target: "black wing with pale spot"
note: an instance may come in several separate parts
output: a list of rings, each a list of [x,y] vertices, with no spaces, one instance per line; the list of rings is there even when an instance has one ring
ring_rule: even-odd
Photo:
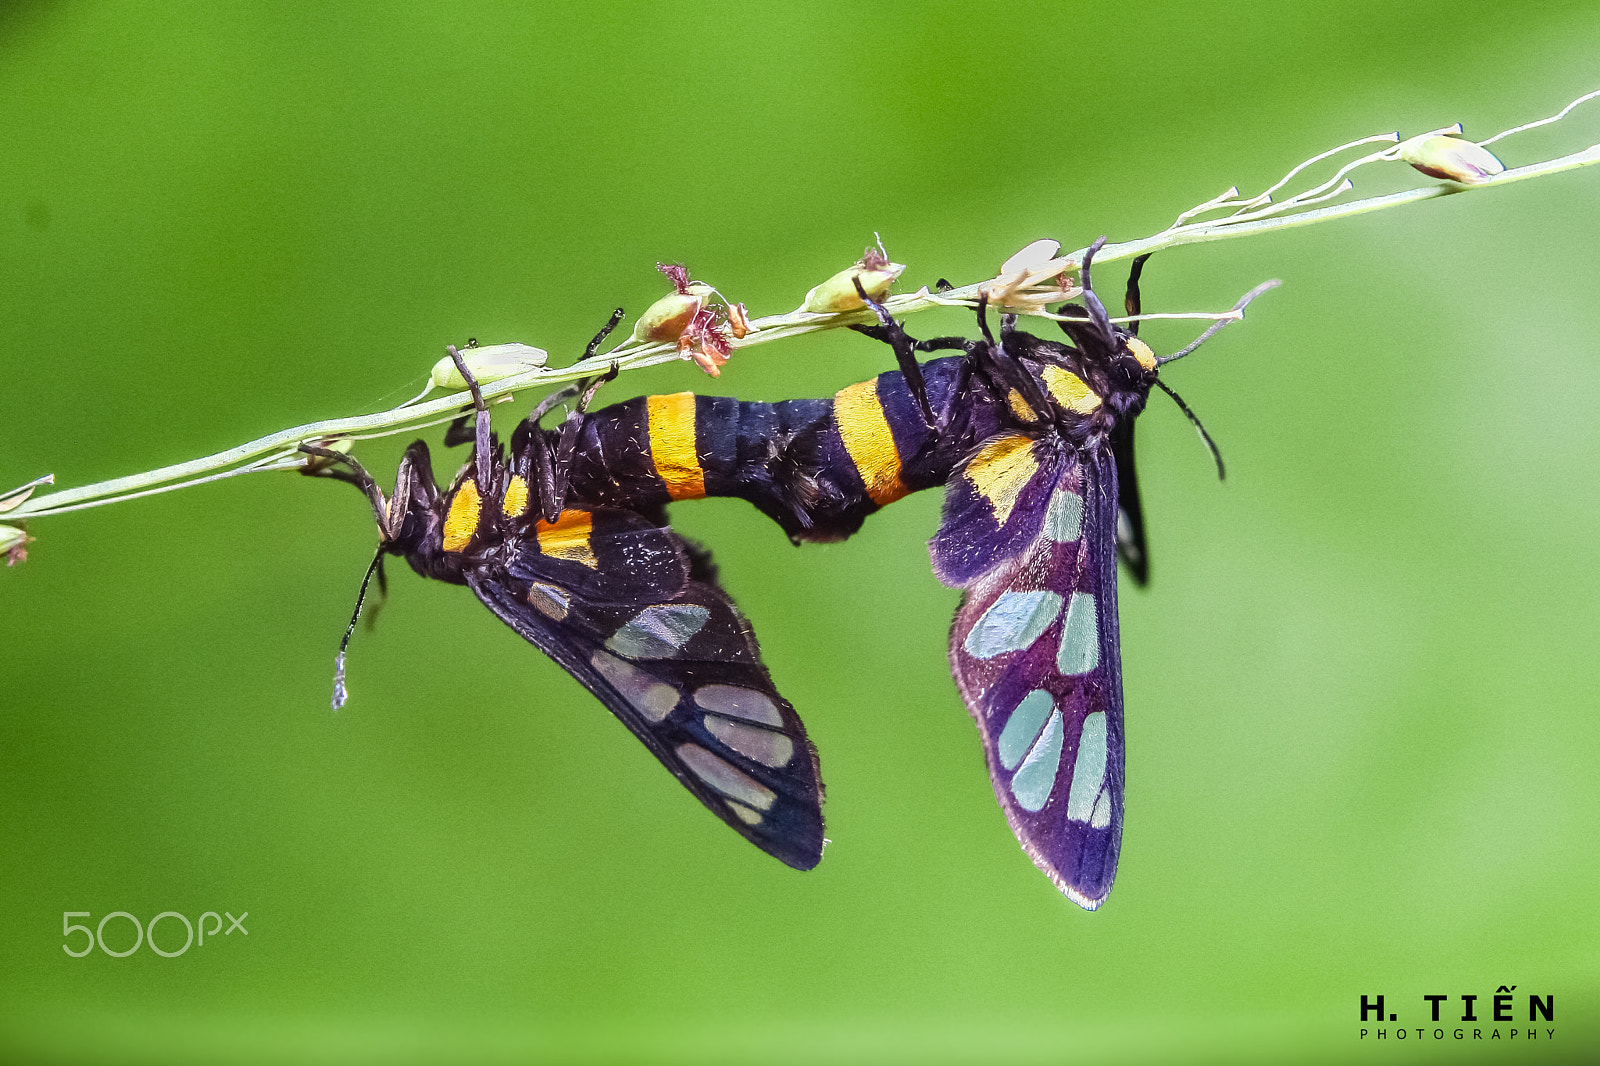
[[[601,509],[589,513],[588,549],[559,557],[542,553],[536,535],[505,542],[467,575],[468,584],[493,612],[592,691],[704,805],[757,846],[792,867],[810,870],[820,859],[823,845],[822,790],[816,753],[794,708],[779,694],[763,664],[752,629],[716,581],[708,560],[668,528],[629,511]]]
[[[950,657],[958,687],[979,728],[996,797],[1023,849],[1063,892],[1083,907],[1095,910],[1109,893],[1117,866],[1123,813],[1123,721],[1117,613],[1115,531],[1118,509],[1116,463],[1108,448],[1081,454],[1051,437],[1032,444],[1029,462],[1018,461],[1000,473],[973,469],[982,451],[949,482],[944,523],[932,544],[936,572],[965,593],[951,630]],[[1001,516],[995,502],[1009,503],[1010,511]]]

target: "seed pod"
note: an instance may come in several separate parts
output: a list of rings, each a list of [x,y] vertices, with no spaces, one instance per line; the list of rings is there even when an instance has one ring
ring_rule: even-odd
[[[4,555],[9,567],[26,560],[27,554],[25,546],[31,539],[21,527],[0,524],[0,554]]]
[[[684,265],[657,263],[657,269],[672,281],[675,291],[652,304],[637,320],[632,335],[634,340],[646,343],[677,341],[691,325],[706,302],[716,291],[707,283],[690,281],[688,269]]]
[[[1395,150],[1400,158],[1428,176],[1470,185],[1483,183],[1504,171],[1505,167],[1494,155],[1475,142],[1460,137],[1435,134],[1427,134],[1404,142]]]
[[[690,325],[712,292],[711,286],[696,282],[690,284],[684,292],[675,292],[656,301],[638,318],[633,331],[633,339],[642,342],[655,342],[676,341]]]
[[[540,368],[546,365],[548,358],[547,351],[519,343],[503,344],[459,349],[459,354],[479,384],[486,384],[532,369]],[[433,366],[430,376],[433,385],[447,389],[463,389],[467,386],[453,360],[447,355]]]
[[[857,310],[865,306],[855,287],[857,278],[868,297],[880,301],[886,297],[893,282],[906,268],[904,264],[891,263],[880,248],[868,248],[861,259],[853,266],[834,275],[808,292],[800,310],[815,313],[838,313]]]

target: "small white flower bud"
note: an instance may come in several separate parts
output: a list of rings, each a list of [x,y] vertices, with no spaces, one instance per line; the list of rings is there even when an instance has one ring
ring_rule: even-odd
[[[1061,301],[1075,294],[1076,290],[1062,276],[1079,265],[1069,257],[1057,258],[1060,247],[1059,241],[1042,239],[1030,243],[1002,264],[999,274],[982,288],[992,305],[1026,307]],[[1027,293],[1023,291],[1053,279],[1058,283],[1045,293]]]
[[[1404,142],[1396,150],[1400,158],[1418,170],[1433,177],[1469,185],[1482,183],[1503,172],[1505,167],[1493,154],[1476,143],[1461,137],[1433,134],[1427,134]]]

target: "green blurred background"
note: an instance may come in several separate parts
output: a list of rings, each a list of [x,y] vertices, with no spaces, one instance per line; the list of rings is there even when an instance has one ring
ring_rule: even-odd
[[[37,522],[30,561],[0,577],[0,1055],[14,1059],[357,1061],[548,1058],[978,1060],[1565,1058],[1600,1051],[1597,818],[1600,477],[1600,171],[1586,170],[1364,218],[1160,255],[1146,273],[1147,310],[1220,309],[1267,276],[1286,283],[1170,379],[1206,421],[1230,461],[1224,485],[1180,413],[1157,396],[1139,431],[1154,583],[1123,595],[1129,810],[1119,884],[1101,913],[1080,912],[1036,872],[1005,827],[944,659],[954,595],[930,577],[924,547],[940,505],[931,492],[892,507],[850,543],[797,550],[747,506],[722,500],[676,507],[678,528],[709,543],[823,756],[832,846],[812,874],[782,868],[717,823],[584,691],[460,590],[397,570],[375,630],[356,634],[348,708],[328,711],[332,655],[376,535],[367,506],[345,487],[272,474]],[[653,263],[679,259],[760,314],[786,310],[880,233],[911,284],[980,279],[1028,240],[1142,237],[1232,183],[1259,189],[1296,161],[1354,136],[1464,122],[1478,136],[1546,114],[1599,83],[1600,11],[1591,3],[1289,4],[443,5],[9,4],[0,10],[1,486],[51,471],[70,486],[196,457],[278,428],[400,402],[448,342],[524,340],[570,360],[617,303],[638,312],[663,289]],[[607,396],[692,388],[760,399],[826,394],[890,365],[883,347],[843,333],[752,349],[713,385],[684,363],[630,375]],[[1384,993],[1415,1026],[1424,992],[1490,996],[1501,983],[1556,997],[1555,1042],[1359,1041],[1358,995]],[[247,929],[175,958],[63,954],[61,912],[248,911]],[[1511,165],[1600,141],[1600,110],[1503,146]],[[387,479],[406,438],[364,444],[358,453]],[[966,332],[969,318],[918,315],[913,333]],[[1168,351],[1195,332],[1182,323],[1145,331]]]

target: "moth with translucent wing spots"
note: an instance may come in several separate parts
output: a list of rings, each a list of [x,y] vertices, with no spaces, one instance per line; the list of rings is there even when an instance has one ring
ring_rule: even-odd
[[[592,690],[707,808],[764,850],[799,869],[814,866],[822,851],[821,781],[805,729],[762,665],[752,631],[714,578],[708,559],[666,525],[665,504],[716,495],[745,498],[775,520],[794,541],[846,539],[870,514],[916,490],[944,486],[946,511],[929,548],[937,577],[965,593],[953,626],[950,655],[957,686],[980,731],[997,797],[1022,846],[1065,894],[1091,910],[1105,900],[1115,874],[1123,814],[1123,729],[1116,589],[1118,554],[1142,583],[1148,560],[1133,462],[1133,423],[1158,381],[1158,366],[1185,355],[1229,320],[1224,318],[1191,346],[1163,359],[1110,319],[1089,284],[1095,243],[1081,266],[1083,305],[1063,308],[1064,343],[1031,336],[1004,314],[997,342],[979,302],[980,339],[912,340],[879,303],[857,290],[880,324],[858,330],[892,345],[899,368],[825,398],[762,403],[687,394],[644,397],[588,412],[598,380],[550,396],[516,429],[505,457],[490,436],[487,410],[478,398],[473,457],[444,492],[435,487],[421,443],[408,450],[393,498],[387,500],[357,463],[335,452],[311,449],[332,464],[321,471],[363,487],[378,515],[383,552],[402,553],[420,574],[469,585],[495,614]],[[559,402],[579,399],[559,430],[541,429],[540,418]],[[1140,260],[1128,280],[1128,312],[1138,315]],[[918,353],[950,349],[963,354],[919,363]],[[477,386],[451,349],[476,398]]]
[[[1148,578],[1148,558],[1134,466],[1133,425],[1154,386],[1168,392],[1192,420],[1192,412],[1157,378],[1160,365],[1188,354],[1227,320],[1178,353],[1160,359],[1136,337],[1142,258],[1132,265],[1126,302],[1132,328],[1114,326],[1092,288],[1089,265],[1103,238],[1086,255],[1081,270],[1083,305],[1061,320],[1071,344],[1047,341],[1017,330],[1014,315],[1003,316],[999,344],[989,333],[979,304],[983,340],[966,343],[956,404],[916,399],[933,439],[973,444],[948,476],[942,523],[928,546],[937,577],[965,593],[952,626],[949,655],[956,684],[980,732],[996,797],[1022,847],[1064,894],[1093,910],[1106,900],[1115,876],[1123,822],[1124,733],[1115,562],[1120,553],[1138,583]],[[866,331],[892,344],[913,393],[932,365],[916,367],[915,350],[954,346],[947,340],[912,342],[880,307],[880,327]],[[971,413],[981,408],[997,419],[974,444]],[[1241,310],[1271,283],[1246,295],[1235,308]]]
[[[750,627],[718,583],[709,557],[669,529],[658,505],[637,499],[631,509],[591,502],[566,508],[565,476],[580,419],[599,381],[549,396],[515,432],[508,456],[490,435],[488,411],[469,370],[453,347],[449,352],[475,395],[475,453],[444,492],[435,486],[427,446],[416,441],[402,459],[394,495],[386,497],[361,465],[333,450],[306,448],[328,464],[315,472],[356,484],[368,495],[378,519],[381,547],[366,575],[369,580],[386,553],[402,555],[422,575],[469,586],[492,612],[596,695],[704,806],[763,850],[799,870],[815,867],[822,854],[822,789],[816,754],[797,715],[772,684]],[[551,407],[580,393],[578,407],[561,432],[546,435],[537,422]],[[345,699],[342,646],[334,706]],[[620,318],[620,311],[590,346],[591,353]]]

